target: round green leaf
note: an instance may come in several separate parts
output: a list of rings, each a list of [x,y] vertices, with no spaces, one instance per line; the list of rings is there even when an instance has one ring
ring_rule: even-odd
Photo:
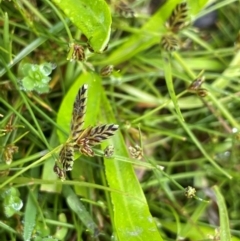
[[[34,86],[34,83],[32,79],[27,76],[28,77],[23,78],[22,81],[22,85],[25,91],[29,91],[33,90]]]

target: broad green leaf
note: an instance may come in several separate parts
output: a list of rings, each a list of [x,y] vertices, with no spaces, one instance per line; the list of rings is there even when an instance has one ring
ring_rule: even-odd
[[[57,124],[61,126],[66,132],[67,135],[58,130],[57,132],[60,142],[60,143],[64,143],[68,137],[70,133],[70,121],[71,123],[73,105],[75,98],[80,87],[84,84],[88,84],[88,92],[87,107],[85,119],[85,124],[84,128],[90,125],[92,125],[96,124],[96,121],[98,113],[100,100],[100,80],[98,76],[96,74],[87,72],[86,73],[82,73],[76,80],[67,93],[62,102],[58,112],[57,119]]]
[[[162,240],[153,218],[149,211],[148,205],[140,185],[134,172],[132,164],[120,161],[114,158],[108,159],[105,158],[104,162],[106,170],[106,175],[110,189],[118,190],[125,193],[125,195],[114,192],[111,193],[111,197],[113,205],[114,217],[114,224],[117,236],[119,241],[145,241],[150,239],[152,241],[160,241]],[[128,155],[124,141],[119,130],[112,138],[102,144],[103,149],[107,145],[113,145],[115,148],[115,154],[123,157]],[[117,122],[113,115],[110,104],[107,99],[103,89],[102,90],[101,114],[100,119],[102,123],[113,123],[117,124]]]
[[[78,27],[88,39],[91,47],[97,52],[102,52],[107,45],[109,40],[111,27],[111,15],[110,10],[105,0],[93,0],[95,1],[89,0],[53,0],[62,10],[66,15],[72,21],[74,25]]]

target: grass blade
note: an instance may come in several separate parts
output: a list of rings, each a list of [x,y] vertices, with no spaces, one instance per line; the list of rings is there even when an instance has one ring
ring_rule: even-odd
[[[177,116],[178,119],[180,123],[184,129],[188,134],[191,139],[195,144],[208,161],[221,173],[227,177],[227,178],[232,179],[232,176],[229,174],[216,163],[212,158],[206,151],[202,146],[200,142],[197,139],[193,133],[190,129],[185,122],[184,122]]]
[[[176,111],[179,117],[183,122],[184,120],[184,119],[181,113],[181,111],[179,107],[178,101],[176,96],[173,84],[172,73],[170,61],[169,57],[166,54],[163,58],[163,64],[165,76],[167,86],[169,94],[174,105]]]
[[[85,206],[81,203],[79,199],[72,189],[68,186],[64,186],[63,189],[63,194],[70,208],[73,212],[75,212],[78,217],[88,229],[94,236],[98,234],[98,231],[97,226],[94,222],[91,216],[87,210],[86,210]]]
[[[37,198],[37,191],[38,191],[35,187],[35,190],[30,192],[29,193],[27,200],[27,204],[26,204],[24,220],[24,226],[23,237],[25,241],[31,240],[32,233],[35,226],[36,222],[37,209],[36,204],[33,199],[33,198]]]
[[[217,201],[219,211],[220,221],[220,235],[221,241],[228,241],[232,240],[231,237],[230,228],[229,224],[228,211],[226,206],[225,199],[220,190],[217,186],[214,186],[213,189],[215,193]]]

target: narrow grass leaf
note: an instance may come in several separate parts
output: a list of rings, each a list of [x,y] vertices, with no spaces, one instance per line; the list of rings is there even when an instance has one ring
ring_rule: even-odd
[[[228,173],[216,163],[203,147],[201,144],[190,129],[186,123],[181,120],[181,117],[180,119],[178,115],[177,117],[180,123],[188,134],[191,139],[195,144],[208,161],[221,173],[227,177],[227,178],[232,179],[232,176]]]
[[[84,34],[88,38],[90,46],[94,51],[98,52],[102,52],[107,45],[110,36],[111,24],[112,20],[111,19],[111,15],[110,10],[107,4],[104,0],[97,0],[93,1],[85,0],[53,0],[63,11],[66,15]]]
[[[188,233],[187,236],[186,235],[182,236],[179,235],[179,237],[186,237],[189,239],[187,240],[201,240],[212,241],[215,239],[213,238],[209,239],[209,236],[213,236],[214,238],[215,232],[215,228],[208,226],[207,225],[200,222],[198,222],[195,226],[192,222],[191,224],[191,228]],[[161,224],[164,228],[172,233],[177,233],[177,229],[178,227],[176,222],[168,221],[162,221]],[[239,237],[233,236],[228,240],[230,241],[240,241]],[[185,229],[186,226],[188,226],[188,224],[184,223],[180,223],[182,229]],[[223,241],[227,241],[227,238],[226,240]]]
[[[41,191],[59,193],[61,192],[61,184],[60,184],[54,181],[59,179],[58,178],[57,175],[53,175],[53,166],[55,161],[57,157],[57,155],[53,155],[48,158],[48,159],[44,161],[42,172],[42,179],[45,180],[50,180],[53,182],[50,184],[41,184],[40,189]],[[58,143],[57,136],[55,128],[49,140],[50,146],[56,145],[57,141]]]
[[[6,51],[6,53],[2,53],[2,57],[4,57],[6,62],[10,62],[11,57],[10,46],[10,42],[9,25],[9,20],[7,12],[6,12],[4,16],[4,20],[3,33],[3,39],[4,49],[5,47],[4,52]]]
[[[229,86],[229,81],[230,79],[236,77],[234,76],[238,76],[239,72],[240,58],[240,51],[237,51],[237,52],[234,56],[230,63],[229,63],[227,68],[225,68],[222,74],[212,83],[212,87],[218,89],[224,89]]]
[[[195,223],[199,222],[198,221],[203,215],[209,204],[208,202],[201,202],[197,208],[194,211],[189,218],[190,221],[185,224],[187,225],[185,225],[181,228],[181,232],[179,233],[179,237],[184,237],[189,238],[193,240],[198,240],[202,238],[205,238],[201,235],[201,231],[197,229],[195,233],[192,232],[193,223]],[[198,225],[196,223],[196,228]]]
[[[125,195],[119,194],[112,192],[111,197],[114,208],[114,224],[117,235],[119,241],[144,241],[151,238],[151,241],[160,241],[162,240],[153,218],[149,211],[148,205],[140,185],[134,172],[132,164],[115,159],[104,158],[104,162],[106,170],[106,175],[110,188],[113,189],[118,190],[125,193]],[[103,150],[107,145],[113,145],[115,149],[115,154],[118,155],[127,157],[128,155],[124,141],[119,131],[111,138],[102,145]],[[116,120],[113,115],[110,104],[107,99],[103,89],[102,90],[102,106],[105,108],[101,108],[102,112],[100,118],[102,122],[112,123],[116,123]]]
[[[173,83],[172,74],[170,59],[169,59],[168,55],[165,55],[163,58],[163,65],[165,77],[166,82],[169,94],[174,105],[176,111],[179,117],[183,122],[184,120],[184,119],[181,113],[181,111],[179,107],[178,100],[176,96]]]
[[[218,206],[220,219],[220,240],[223,241],[228,241],[232,240],[231,237],[229,222],[228,212],[225,201],[225,198],[220,191],[220,189],[216,186],[214,186],[213,189],[215,193]]]
[[[209,98],[214,104],[217,108],[228,121],[232,126],[234,128],[238,128],[236,129],[240,130],[240,126],[238,122],[230,112],[229,112],[227,107],[223,105],[219,99],[217,99],[210,91],[208,94]]]
[[[188,240],[202,240],[211,241],[208,239],[209,235],[214,235],[215,231],[214,228],[203,225],[201,223],[197,223],[195,226],[192,222],[191,228],[187,234],[188,235],[181,233],[181,235],[177,233],[178,227],[179,224],[182,230],[186,230],[186,226],[188,226],[188,224],[184,223],[178,223],[170,221],[162,221],[161,224],[164,228],[172,233],[174,233],[178,234],[179,240],[180,238],[182,239],[184,238]]]
[[[29,193],[27,200],[24,216],[24,226],[23,237],[25,241],[31,240],[32,233],[34,228],[36,224],[36,220],[37,210],[36,204],[33,199],[34,198],[38,199],[37,198],[37,190],[35,187],[35,190],[30,192]]]
[[[1,231],[5,230],[9,232],[9,233],[16,234],[17,233],[15,229],[12,228],[8,225],[1,221],[0,220],[0,225]]]
[[[69,186],[63,186],[63,194],[66,199],[67,203],[70,208],[78,217],[91,233],[92,235],[96,236],[98,233],[97,225],[94,222],[91,216],[79,199],[77,195],[74,192]]]

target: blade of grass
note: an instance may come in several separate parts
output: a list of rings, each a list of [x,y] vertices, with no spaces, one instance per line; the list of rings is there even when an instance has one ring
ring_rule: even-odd
[[[94,222],[91,216],[77,196],[74,192],[71,187],[67,186],[63,186],[63,194],[66,199],[67,203],[70,208],[78,217],[82,222],[88,229],[91,233],[93,235],[96,237],[97,236],[99,232],[97,226]]]
[[[215,105],[217,110],[221,110],[220,111],[234,128],[237,128],[237,130],[240,130],[240,125],[238,123],[227,109],[227,108],[221,103],[222,102],[217,99],[216,98],[210,91],[208,94],[208,96],[214,104]]]
[[[22,0],[22,2],[29,10],[33,15],[34,13],[35,18],[37,18],[44,24],[48,27],[50,27],[48,28],[52,27],[51,23],[45,18],[41,12],[36,6],[36,8],[31,4],[32,3],[26,0]]]
[[[191,130],[186,123],[181,120],[177,114],[176,116],[184,129],[188,134],[191,139],[195,144],[208,161],[221,173],[227,177],[227,178],[232,179],[232,176],[229,174],[217,164],[205,150],[202,146],[200,142],[197,139]],[[175,113],[174,114],[175,116]]]
[[[30,169],[34,167],[35,167],[40,164],[48,158],[52,156],[55,153],[62,147],[60,146],[58,146],[58,147],[54,149],[50,152],[43,156],[38,160],[23,168],[19,171],[13,175],[8,177],[5,181],[1,183],[0,188],[0,189],[7,185],[7,184],[11,182],[15,179],[20,175]]]
[[[228,66],[224,71],[220,77],[215,80],[212,84],[212,87],[218,89],[225,89],[229,84],[229,80],[237,75],[239,75],[240,56],[240,51],[237,51],[237,52],[231,62]]]
[[[34,128],[21,114],[17,109],[19,107],[15,107],[9,104],[3,99],[0,96],[0,101],[10,110],[19,117],[19,118],[31,131],[33,133],[38,137],[41,139],[40,135]],[[17,106],[19,106],[23,104],[23,101],[22,100],[17,103]]]
[[[56,180],[58,180],[58,179],[57,175],[53,175],[53,169],[54,163],[57,157],[55,156],[57,155],[52,155],[52,156],[45,160],[43,167],[42,174],[42,179],[45,180],[50,180],[52,181],[51,185],[47,184],[42,184],[40,188],[41,191],[50,192],[60,193],[62,189],[62,185],[57,183]],[[55,129],[52,133],[52,134],[49,141],[50,145],[52,146],[57,143],[58,143],[56,131]]]
[[[6,53],[7,51],[6,55],[5,53],[3,54],[5,61],[9,62],[11,60],[10,43],[9,25],[9,22],[8,13],[6,12],[4,16],[4,20],[3,33],[3,42]]]
[[[231,236],[229,222],[228,211],[226,206],[225,199],[220,190],[217,186],[214,186],[213,189],[215,193],[218,206],[219,210],[220,222],[220,235],[221,241],[232,241]]]
[[[24,214],[24,224],[23,237],[25,241],[29,241],[31,238],[33,230],[35,226],[36,222],[37,209],[36,204],[33,199],[35,198],[36,200],[38,192],[36,186],[35,189],[30,191],[29,192],[26,204],[26,206]]]
[[[53,3],[52,3],[48,0],[46,0],[46,1],[56,13],[64,25],[66,31],[68,35],[69,41],[70,43],[73,42],[73,38],[70,30],[67,23],[64,19],[64,17],[54,5]]]
[[[10,233],[16,234],[17,232],[17,231],[6,224],[4,222],[0,221],[0,224],[1,230],[5,230],[9,232]]]
[[[181,111],[179,107],[177,96],[176,96],[173,83],[172,74],[171,66],[169,57],[166,53],[166,55],[163,55],[163,66],[165,77],[166,82],[169,94],[174,105],[176,111],[179,117],[183,122],[184,120],[184,119],[182,115]]]
[[[34,155],[30,155],[26,157],[15,161],[10,164],[11,165],[5,164],[6,163],[0,165],[0,171],[9,169],[10,167],[10,169],[27,163],[28,162],[33,162],[37,159],[38,159],[44,155],[45,153],[45,151],[41,151],[43,152],[32,154]]]
[[[181,230],[180,234],[179,232],[179,237],[187,237],[192,239],[193,240],[197,240],[201,238],[204,238],[204,234],[201,230],[196,228],[197,229],[195,234],[194,235],[192,234],[191,233],[192,227],[193,225],[197,227],[198,225],[197,223],[200,218],[201,218],[204,213],[204,212],[209,204],[209,202],[201,202],[199,206],[195,209],[193,213],[186,224]],[[190,237],[189,234],[191,234],[192,235]]]

